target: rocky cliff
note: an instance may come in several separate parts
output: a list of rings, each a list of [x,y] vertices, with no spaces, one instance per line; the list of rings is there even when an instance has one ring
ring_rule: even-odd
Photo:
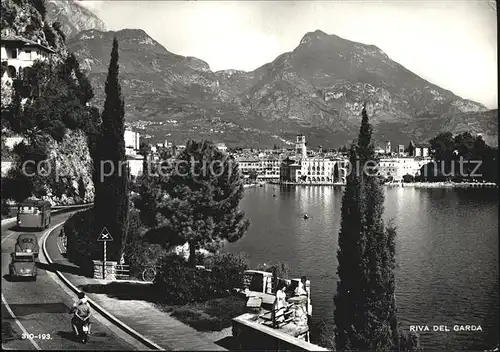
[[[47,12],[47,19],[52,22],[59,22],[63,33],[65,34],[66,38],[70,38],[84,30],[93,29],[97,29],[103,31],[107,30],[106,29],[104,22],[93,13],[79,4],[78,1],[70,0],[49,0],[46,2]]]
[[[3,38],[13,36],[20,36],[26,39],[34,41],[40,41],[40,43],[51,48],[58,53],[53,57],[58,60],[67,55],[68,51],[64,41],[64,36],[56,24],[55,27],[51,21],[47,19],[47,12],[44,0],[1,0],[1,35]]]
[[[47,136],[51,141],[48,145],[49,159],[55,161],[56,169],[51,171],[58,179],[58,186],[53,189],[46,187],[47,197],[52,203],[63,204],[70,204],[83,200],[92,202],[94,194],[94,188],[91,177],[91,162],[85,134],[78,130],[67,130],[63,140],[59,143]],[[46,17],[46,10],[43,0],[1,0],[2,15],[1,19],[2,29],[2,36],[18,36],[35,41],[39,39],[42,44],[50,47],[56,51],[50,62],[51,65],[58,65],[69,54],[64,40],[64,36],[57,25],[52,24]],[[7,110],[12,100],[12,86],[2,86],[2,116]],[[2,130],[2,135],[9,132]],[[48,81],[52,77],[45,77]],[[44,135],[44,130],[39,132]]]

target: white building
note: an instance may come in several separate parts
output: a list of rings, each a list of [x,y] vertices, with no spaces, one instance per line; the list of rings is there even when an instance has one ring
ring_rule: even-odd
[[[55,54],[55,51],[41,44],[39,40],[37,42],[18,36],[8,35],[0,38],[0,54],[2,71],[1,72],[1,78],[3,82],[10,82],[14,79],[21,77],[22,74],[26,72],[26,68],[31,67],[36,60],[47,60],[51,54]]]
[[[219,143],[216,145],[219,150],[224,153],[227,152],[227,146],[223,143]]]
[[[347,159],[339,157],[308,157],[305,138],[303,135],[298,135],[296,140],[295,153],[295,160],[291,159],[284,160],[280,169],[280,181],[285,182],[317,184],[323,184],[344,183],[347,172],[348,163]]]
[[[129,129],[126,129],[124,133],[125,148],[126,154],[127,155],[135,155],[139,151],[140,143],[140,134]]]
[[[380,159],[378,166],[378,171],[380,175],[386,178],[391,178],[396,182],[401,182],[404,175],[417,176],[421,168],[421,167],[429,163],[430,159],[426,158],[403,157],[399,158],[397,157],[395,158],[384,158]]]
[[[144,162],[144,157],[140,155],[127,155],[127,162],[129,169],[129,176],[138,177],[136,176],[142,175],[143,171]]]
[[[305,136],[301,134],[298,134],[296,138],[295,150],[297,159],[306,159],[307,157],[307,152]]]
[[[10,149],[12,149],[18,144],[26,140],[24,138],[20,136],[13,136],[11,137],[6,137],[5,142],[6,147]]]
[[[280,177],[280,166],[282,161],[281,158],[275,156],[261,155],[260,156],[250,155],[239,155],[235,158],[238,163],[238,166],[242,174],[246,177],[255,172],[258,180],[275,181],[279,181]]]

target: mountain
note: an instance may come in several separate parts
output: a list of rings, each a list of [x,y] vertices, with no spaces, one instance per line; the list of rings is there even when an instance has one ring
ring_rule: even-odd
[[[273,61],[251,72],[233,70],[211,71],[208,64],[197,58],[180,56],[169,51],[141,30],[128,29],[115,32],[105,32],[93,29],[81,32],[67,42],[70,51],[74,52],[88,71],[96,91],[96,103],[102,106],[104,84],[113,36],[117,37],[120,47],[120,75],[127,108],[127,120],[133,125],[144,129],[144,134],[154,136],[156,140],[170,139],[181,144],[187,138],[209,138],[235,145],[257,146],[258,142],[268,146],[294,140],[296,133],[304,133],[310,146],[338,147],[354,139],[359,127],[362,104],[366,101],[374,128],[374,137],[377,142],[391,140],[393,144],[407,144],[409,140],[426,141],[442,131],[458,132],[469,126],[490,140],[496,139],[497,111],[489,112],[483,105],[460,97],[421,78],[391,59],[378,47],[350,41],[318,30],[305,35],[295,50],[280,55]]]
[[[62,31],[65,34],[66,38],[70,38],[83,30],[96,29],[103,31],[107,30],[102,20],[89,10],[80,5],[78,1],[68,0],[46,0],[47,18],[50,22],[60,22]]]

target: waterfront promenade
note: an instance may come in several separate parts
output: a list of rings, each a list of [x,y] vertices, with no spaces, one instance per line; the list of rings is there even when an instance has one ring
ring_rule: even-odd
[[[498,184],[489,182],[481,183],[466,182],[462,183],[450,182],[411,182],[405,183],[395,182],[393,183],[385,183],[384,185],[387,187],[404,187],[427,188],[498,188]],[[280,182],[268,182],[274,184],[285,185],[308,186],[345,186],[345,183],[320,183]]]

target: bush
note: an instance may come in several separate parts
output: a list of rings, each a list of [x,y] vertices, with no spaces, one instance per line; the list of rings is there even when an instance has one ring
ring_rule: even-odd
[[[418,334],[411,332],[406,334],[406,333],[401,332],[399,336],[399,351],[405,351],[412,352],[423,351],[423,350],[420,345],[419,336]]]
[[[234,289],[243,287],[243,277],[244,271],[248,269],[248,263],[246,259],[240,255],[227,254],[217,254],[209,258],[205,264],[211,268],[211,270],[206,270],[189,267],[185,259],[179,256],[173,255],[164,256],[159,260],[160,268],[154,281],[155,290],[158,294],[158,299],[170,304],[183,304],[191,302],[204,302],[210,299],[218,298],[230,295]]]
[[[403,176],[403,182],[406,183],[411,183],[415,181],[415,177],[413,175],[407,174]]]
[[[211,274],[213,282],[214,288],[216,294],[222,296],[232,292],[236,288],[243,288],[243,278],[245,270],[248,270],[249,266],[247,258],[242,255],[236,255],[229,253],[219,253],[206,259],[207,260],[207,265],[211,270]]]
[[[160,269],[153,283],[154,291],[158,294],[157,299],[172,304],[185,304],[190,302],[203,301],[208,300],[212,292],[212,286],[210,276],[204,271],[192,267],[188,267],[184,259],[178,256],[170,255],[163,257],[160,261]]]
[[[156,266],[159,259],[167,252],[158,244],[152,244],[147,241],[144,235],[146,231],[140,219],[139,211],[133,210],[129,212],[128,218],[129,224],[127,237],[124,250],[124,257],[126,264],[130,265],[130,275],[139,279],[146,268]]]
[[[95,216],[94,209],[89,209],[87,210],[78,212],[72,215],[65,223],[63,229],[67,239],[67,256],[68,260],[79,266],[85,275],[93,276],[93,259],[102,259],[103,253],[102,245],[96,241],[100,229],[95,228]]]

